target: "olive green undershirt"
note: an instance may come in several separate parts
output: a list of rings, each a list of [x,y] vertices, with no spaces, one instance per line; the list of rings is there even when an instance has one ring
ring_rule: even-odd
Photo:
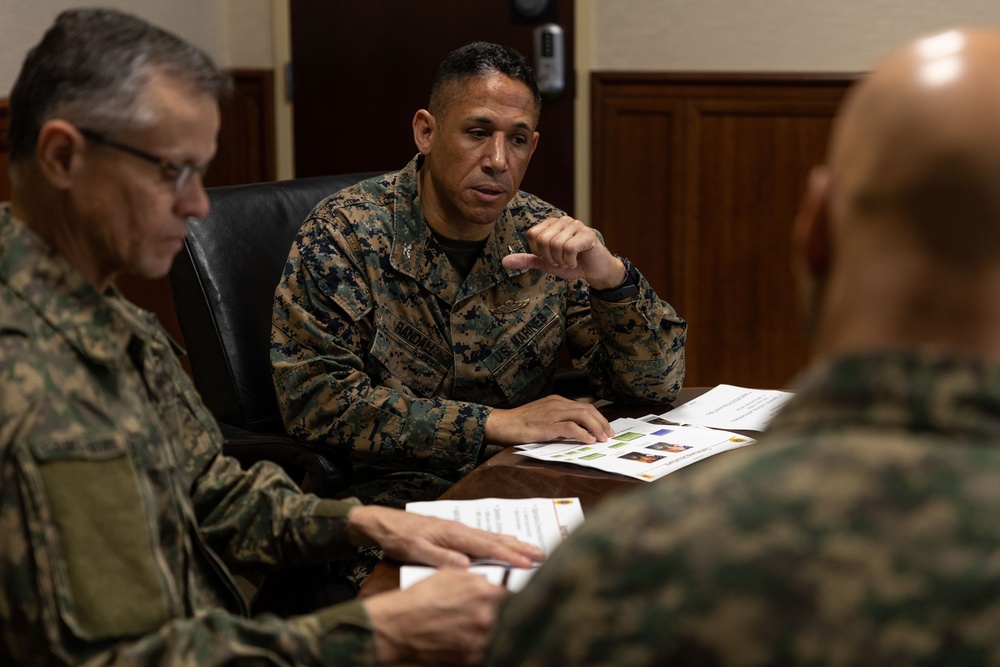
[[[473,241],[468,241],[446,238],[431,229],[431,233],[440,245],[452,266],[463,282],[471,271],[482,252],[488,239]]]

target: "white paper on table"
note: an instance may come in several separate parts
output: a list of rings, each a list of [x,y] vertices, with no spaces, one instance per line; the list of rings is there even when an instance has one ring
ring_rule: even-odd
[[[579,498],[537,498],[515,499],[485,498],[472,500],[445,500],[407,503],[406,511],[455,521],[489,532],[515,536],[522,541],[538,546],[548,555],[584,520]],[[478,564],[474,561],[470,570],[480,573],[490,581],[500,585],[506,574],[506,585],[512,591],[520,589],[534,573],[534,568],[511,568],[499,563]],[[400,568],[400,587],[406,588],[437,571],[431,567],[406,565]]]
[[[474,565],[470,566],[469,571],[479,574],[495,585],[505,585],[512,592],[518,592],[523,588],[534,574],[537,568],[509,568],[498,565]],[[400,568],[400,588],[405,589],[437,572],[437,569],[429,566],[406,565]],[[503,583],[506,574],[507,580],[505,584]]]
[[[515,446],[515,453],[537,459],[583,466],[623,475],[644,481],[651,482],[679,469],[713,455],[753,443],[753,438],[722,430],[671,424],[656,416],[641,419],[621,418],[610,423],[615,433],[607,442],[587,444],[577,442],[539,443]]]
[[[750,389],[731,385],[721,384],[702,395],[661,415],[661,419],[680,424],[689,424],[713,428],[758,431],[764,431],[772,418],[794,394],[786,391]]]

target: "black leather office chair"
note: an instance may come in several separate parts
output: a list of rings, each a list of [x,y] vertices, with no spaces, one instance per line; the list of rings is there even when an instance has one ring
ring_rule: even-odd
[[[297,231],[313,207],[326,196],[378,173],[359,173],[256,184],[207,189],[212,206],[207,218],[192,221],[184,249],[179,253],[168,276],[197,389],[226,436],[225,451],[246,465],[265,458],[281,464],[305,490],[328,496],[345,485],[347,467],[285,436],[273,388],[269,356],[273,295]]]

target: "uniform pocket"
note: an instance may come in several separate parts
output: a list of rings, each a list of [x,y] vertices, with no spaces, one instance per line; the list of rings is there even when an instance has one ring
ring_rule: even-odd
[[[369,355],[384,367],[388,375],[420,397],[432,397],[440,386],[452,364],[452,354],[424,333],[388,311],[379,314]],[[377,384],[391,384],[384,379]]]
[[[546,305],[533,314],[531,318],[498,345],[495,350],[485,361],[485,365],[493,375],[496,382],[509,402],[515,405],[539,398],[549,388],[538,386],[550,378],[563,338],[559,315]]]
[[[145,634],[158,628],[170,618],[169,602],[164,577],[155,560],[152,527],[125,437],[118,433],[86,440],[31,442],[32,468],[41,492],[39,517],[42,530],[33,532],[33,539],[49,543],[35,546],[40,553],[51,552],[53,575],[60,615],[76,635],[90,641]]]

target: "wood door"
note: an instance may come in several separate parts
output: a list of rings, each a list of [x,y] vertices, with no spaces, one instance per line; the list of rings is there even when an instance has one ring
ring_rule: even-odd
[[[416,153],[410,124],[417,109],[427,107],[430,88],[439,63],[452,50],[477,39],[513,46],[534,65],[533,35],[539,20],[550,19],[562,26],[565,38],[566,86],[561,95],[543,98],[539,145],[521,187],[572,213],[573,199],[574,82],[572,62],[573,44],[574,0],[552,0],[552,10],[532,21],[518,17],[510,0],[422,0],[416,3],[399,0],[290,0],[292,43],[296,177],[350,172],[401,169]]]

